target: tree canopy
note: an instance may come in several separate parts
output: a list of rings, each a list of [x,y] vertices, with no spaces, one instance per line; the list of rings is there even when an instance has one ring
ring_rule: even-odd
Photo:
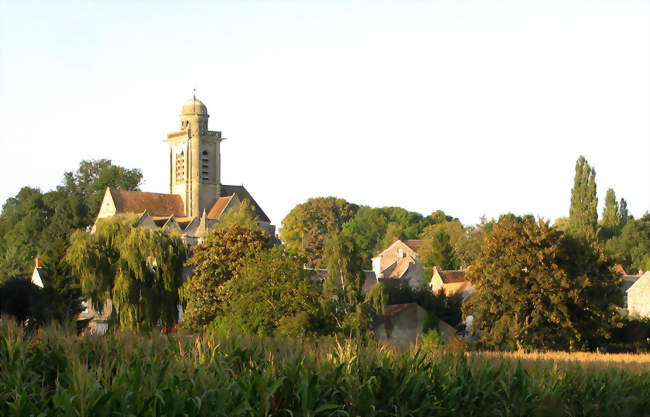
[[[359,207],[340,198],[330,197],[310,198],[306,203],[299,204],[292,209],[283,220],[280,235],[281,239],[291,252],[305,257],[308,265],[314,267],[320,267],[323,261],[323,251],[325,238],[329,233],[341,231],[344,223],[351,219]]]
[[[547,222],[529,217],[522,218],[510,215],[500,218],[486,235],[482,253],[469,270],[467,276],[478,288],[472,299],[471,305],[478,318],[482,344],[487,347],[498,348],[546,348],[565,349],[571,346],[579,346],[598,336],[605,336],[609,328],[614,306],[620,299],[616,279],[610,269],[606,259],[598,248],[579,240],[565,241],[562,233],[550,227]]]
[[[134,190],[138,188],[143,176],[139,169],[129,169],[113,165],[109,159],[81,161],[78,171],[65,173],[62,184],[55,189],[44,194],[36,188],[26,187],[22,188],[17,195],[7,200],[0,215],[0,249],[3,255],[0,259],[0,277],[21,276],[30,273],[35,255],[41,255],[49,266],[54,267],[62,256],[69,237],[75,229],[85,228],[91,225],[98,211],[100,201],[107,186],[123,189]]]
[[[193,275],[186,280],[181,290],[182,298],[186,305],[183,320],[183,326],[191,330],[199,330],[210,323],[222,312],[226,288],[225,284],[238,276],[239,271],[251,255],[257,250],[271,247],[269,236],[258,228],[251,228],[235,224],[222,227],[215,227],[209,234],[204,242],[194,247],[192,257],[187,261],[187,265],[193,269]]]
[[[318,287],[307,278],[306,272],[302,267],[300,259],[287,253],[283,247],[275,247],[271,249],[255,251],[239,271],[237,278],[229,281],[225,284],[225,291],[228,295],[223,314],[218,320],[223,327],[235,328],[250,333],[265,335],[279,334],[294,337],[303,336],[314,328],[314,323],[318,314]]]
[[[613,237],[606,242],[606,251],[611,256],[619,263],[630,273],[635,273],[641,270],[646,271],[650,270],[650,213],[646,213],[643,217],[636,219],[628,218],[619,235]]]
[[[425,270],[431,270],[433,266],[438,266],[444,270],[454,270],[459,268],[459,262],[454,248],[450,242],[450,236],[442,230],[440,230],[433,235],[426,248],[425,254],[422,258],[422,265]]]

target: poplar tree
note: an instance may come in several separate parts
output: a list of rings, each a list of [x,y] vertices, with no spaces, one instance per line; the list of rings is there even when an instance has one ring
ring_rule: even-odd
[[[627,207],[627,203],[625,199],[621,198],[618,211],[621,221],[621,229],[626,224],[629,218],[629,213]]]
[[[600,233],[602,238],[608,239],[620,232],[621,223],[621,219],[619,211],[619,205],[616,199],[614,190],[610,188],[607,190],[602,217],[600,224],[602,228]]]
[[[574,184],[571,194],[571,202],[569,220],[569,233],[574,236],[590,240],[595,238],[595,234],[598,216],[597,215],[597,198],[596,194],[595,169],[591,168],[582,154],[576,162]]]

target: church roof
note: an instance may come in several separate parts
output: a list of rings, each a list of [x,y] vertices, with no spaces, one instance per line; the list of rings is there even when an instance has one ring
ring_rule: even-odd
[[[132,191],[110,189],[111,195],[116,208],[117,213],[140,213],[147,211],[152,217],[157,216],[168,216],[172,215],[180,217],[184,217],[184,205],[182,199],[179,195]]]
[[[231,194],[233,195],[218,198],[210,210],[207,214],[207,217],[213,219],[217,219],[219,218],[235,195],[236,194]]]
[[[257,202],[256,202],[245,188],[244,186],[240,185],[221,185],[221,193],[222,197],[229,196],[236,194],[240,201],[247,199],[249,200],[253,208],[255,213],[258,217],[258,220],[271,223],[268,217],[263,211]]]

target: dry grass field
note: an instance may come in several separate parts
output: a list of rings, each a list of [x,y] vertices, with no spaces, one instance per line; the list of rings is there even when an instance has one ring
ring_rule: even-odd
[[[472,352],[467,354],[474,359],[489,359],[495,361],[511,360],[520,361],[526,364],[535,364],[547,366],[566,366],[577,365],[588,368],[620,368],[634,372],[646,372],[650,371],[650,354],[615,353],[611,354],[607,353],[575,352],[562,352],[552,351],[550,352],[535,352],[531,353],[521,352]]]

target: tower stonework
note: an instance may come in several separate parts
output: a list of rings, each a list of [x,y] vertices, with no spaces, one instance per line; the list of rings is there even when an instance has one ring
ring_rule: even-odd
[[[185,209],[185,215],[189,217],[200,217],[204,210],[208,212],[221,195],[220,172],[220,152],[221,132],[208,130],[208,120],[209,116],[205,105],[194,97],[184,104],[180,115],[181,125],[181,130],[167,134],[167,141],[170,147],[170,193],[178,195],[182,198]]]

